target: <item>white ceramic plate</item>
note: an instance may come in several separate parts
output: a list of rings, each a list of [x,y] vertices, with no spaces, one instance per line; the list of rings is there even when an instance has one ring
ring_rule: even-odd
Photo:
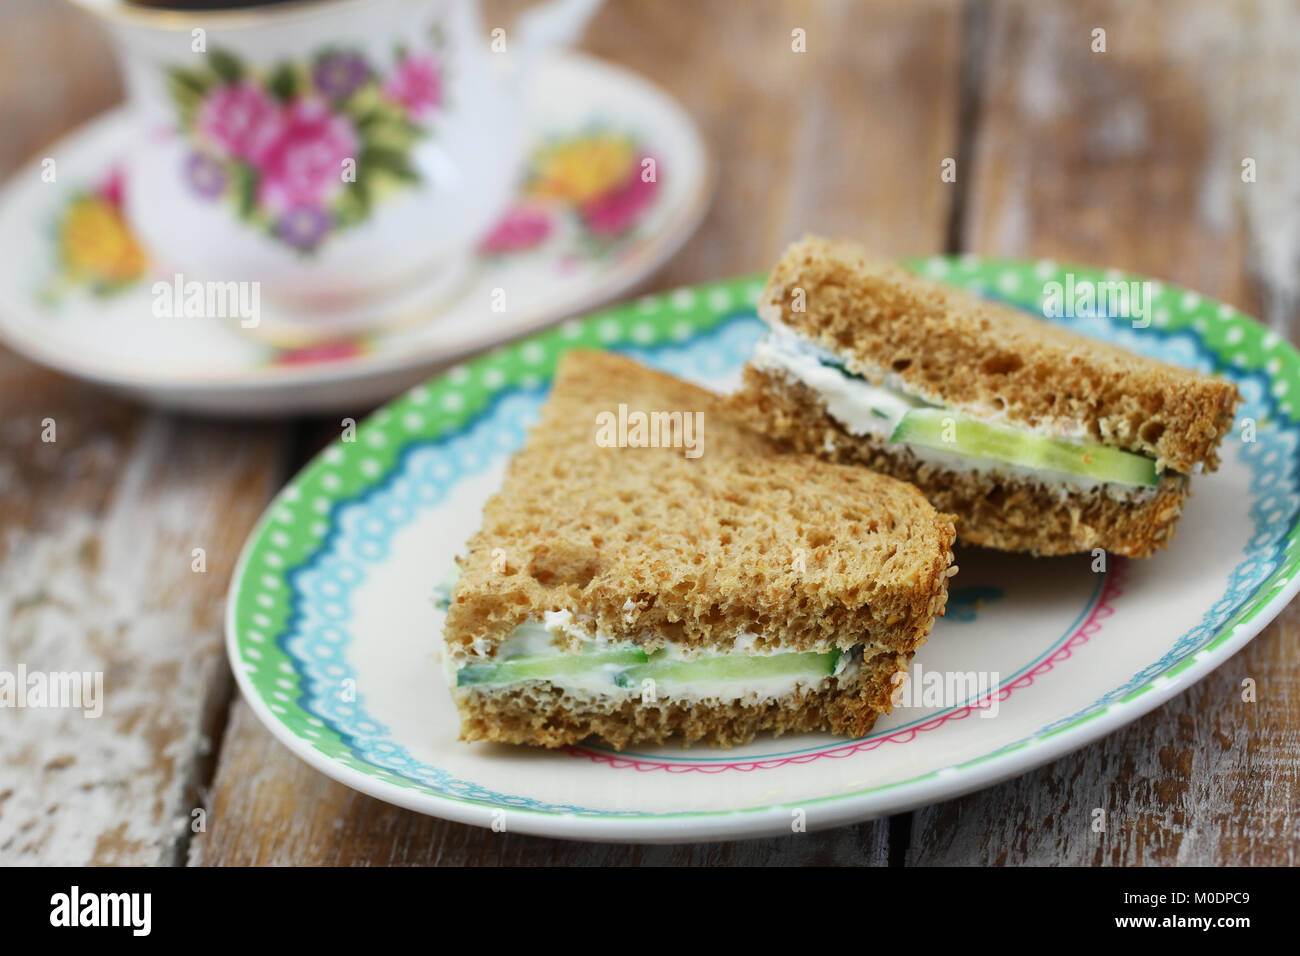
[[[473,275],[453,300],[434,311],[406,316],[391,330],[301,351],[274,348],[231,321],[154,317],[152,283],[175,272],[139,246],[121,212],[119,157],[135,132],[121,108],[104,115],[48,149],[56,179],[46,182],[41,156],[14,176],[0,194],[0,338],[17,351],[62,372],[112,386],[157,405],[210,413],[258,415],[366,407],[422,380],[435,366],[597,305],[634,285],[663,263],[693,233],[707,206],[712,183],[705,148],[691,119],[661,90],[628,71],[572,53],[544,63],[530,93],[537,145],[531,171],[545,161],[551,191],[568,183],[585,196],[612,197],[648,156],[656,161],[656,184],[648,201],[641,190],[618,233],[599,235],[585,226],[574,202],[539,198],[524,182],[515,208],[477,255]],[[496,289],[506,290],[505,311],[494,311]],[[274,324],[273,306],[262,302],[264,324]]]
[[[437,665],[442,617],[431,600],[542,403],[557,356],[570,346],[610,347],[718,389],[733,384],[762,327],[751,311],[761,280],[743,278],[641,300],[505,347],[422,385],[363,424],[354,442],[333,445],[284,490],[253,534],[237,569],[228,610],[228,650],[241,687],[259,718],[298,756],[351,787],[409,808],[481,826],[580,839],[634,841],[693,841],[787,833],[796,821],[810,829],[840,825],[945,799],[1024,772],[1134,720],[1215,668],[1259,631],[1296,593],[1299,425],[1290,402],[1300,383],[1300,355],[1251,320],[1191,293],[1157,285],[1153,325],[1141,331],[1103,317],[1061,320],[1072,327],[1150,355],[1233,378],[1246,398],[1238,422],[1254,421],[1257,441],[1228,437],[1220,471],[1198,479],[1172,548],[1144,562],[1113,559],[1104,573],[1094,572],[1090,555],[1040,560],[971,548],[960,550],[947,613],[915,659],[912,687],[923,689],[860,740],[813,734],[765,738],[731,751],[670,746],[618,753],[596,743],[553,752],[458,742],[456,715]],[[910,263],[947,279],[1037,310],[1038,290],[1059,271],[1052,264],[964,259]],[[992,701],[976,689],[948,700],[926,700],[924,673],[984,673],[997,686]],[[1071,269],[1077,278],[1102,277],[1085,269]]]

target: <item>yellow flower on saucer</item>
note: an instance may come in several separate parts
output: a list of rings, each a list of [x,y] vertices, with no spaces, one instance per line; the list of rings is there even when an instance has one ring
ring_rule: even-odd
[[[626,182],[635,159],[632,142],[625,137],[605,134],[593,134],[544,148],[535,159],[535,175],[528,191],[534,197],[560,200],[582,204],[616,188]]]
[[[63,260],[69,277],[74,279],[113,284],[131,281],[143,275],[146,267],[145,255],[118,211],[108,202],[93,196],[83,196],[70,204],[60,225],[59,236]]]

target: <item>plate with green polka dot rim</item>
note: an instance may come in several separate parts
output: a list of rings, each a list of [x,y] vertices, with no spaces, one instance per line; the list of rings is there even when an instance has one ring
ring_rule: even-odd
[[[1300,424],[1292,404],[1300,386],[1300,355],[1276,335],[1229,307],[1154,279],[1148,325],[1090,314],[1049,320],[1155,358],[1233,379],[1244,397],[1217,473],[1197,477],[1172,547],[1147,560],[1099,563],[1090,555],[1045,559],[960,548],[947,612],[913,662],[917,690],[861,740],[812,734],[764,738],[732,750],[672,746],[616,752],[596,740],[553,752],[461,741],[440,666],[441,587],[543,401],[559,355],[575,347],[612,349],[723,392],[732,387],[763,326],[753,314],[763,277],[750,275],[642,298],[501,347],[416,387],[342,436],[287,485],[254,529],[237,566],[227,614],[228,655],[246,700],[274,735],[311,766],[355,789],[417,811],[489,828],[578,839],[661,842],[740,838],[819,829],[886,815],[979,789],[1059,757],[1141,716],[1214,669],[1259,632],[1296,594],[1300,543]],[[908,260],[908,268],[1040,315],[1051,282],[1139,279],[1112,271],[966,256]],[[921,673],[971,674],[990,682],[927,693]],[[1222,704],[1245,720],[1249,702]]]

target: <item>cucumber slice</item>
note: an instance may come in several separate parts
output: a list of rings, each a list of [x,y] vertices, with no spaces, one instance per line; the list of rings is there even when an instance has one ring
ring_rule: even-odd
[[[623,688],[637,687],[646,678],[661,682],[696,682],[746,680],[788,676],[816,678],[833,675],[841,655],[838,649],[827,652],[799,652],[761,656],[702,656],[692,660],[670,660],[662,650],[648,657],[639,647],[622,648],[573,654],[518,656],[501,661],[467,665],[458,672],[456,685],[505,684],[520,681],[607,674],[614,684]]]
[[[823,677],[834,673],[841,652],[837,649],[829,652],[797,652],[759,656],[740,657],[731,655],[703,656],[690,660],[664,660],[662,652],[656,652],[647,663],[625,670],[617,675],[616,680],[620,687],[634,687],[647,678],[660,682],[695,682],[745,680],[792,676]]]
[[[574,654],[562,654],[538,656],[518,656],[503,661],[466,665],[457,674],[457,686],[481,684],[503,684],[526,680],[550,679],[554,677],[573,676],[602,670],[617,671],[647,662],[649,658],[643,650],[637,647],[624,647],[615,649]]]
[[[924,408],[907,411],[893,432],[890,441],[943,450],[970,457],[1035,469],[1059,472],[1109,482],[1147,486],[1155,486],[1159,480],[1155,461],[1145,456],[1094,444],[1083,444],[1041,436],[1023,430],[982,421],[961,413],[937,408]]]

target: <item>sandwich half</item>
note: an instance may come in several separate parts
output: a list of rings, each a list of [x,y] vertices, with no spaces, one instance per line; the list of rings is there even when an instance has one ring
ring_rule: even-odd
[[[758,346],[732,406],[747,422],[791,448],[819,455],[827,461],[865,466],[915,484],[939,510],[955,515],[960,540],[1003,550],[1052,555],[1097,550],[1135,557],[1146,556],[1169,543],[1187,491],[1189,475],[1217,468],[1219,443],[1231,428],[1239,397],[1234,384],[1127,352],[1019,312],[913,275],[849,242],[808,237],[790,246],[772,273],[758,308],[770,331]]]
[[[825,731],[860,737],[889,706],[891,692],[946,603],[955,527],[913,488],[892,478],[791,453],[739,423],[719,396],[611,353],[571,352],[564,357],[538,423],[508,468],[503,487],[485,506],[481,528],[467,545],[445,625],[444,667],[461,720],[461,739],[558,747],[597,735],[615,747],[677,739],[723,746],[743,744],[761,732]]]

